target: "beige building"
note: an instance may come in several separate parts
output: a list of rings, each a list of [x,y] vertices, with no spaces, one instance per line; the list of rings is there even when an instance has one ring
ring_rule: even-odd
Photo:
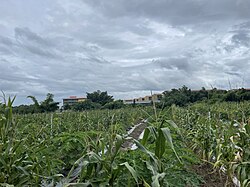
[[[124,100],[124,104],[150,104],[152,102],[160,102],[160,101],[162,98],[162,94],[154,94],[150,96],[141,97],[133,99],[130,99]]]
[[[87,98],[74,96],[71,96],[68,98],[63,99],[63,106],[67,105],[71,105],[81,102],[85,101]]]

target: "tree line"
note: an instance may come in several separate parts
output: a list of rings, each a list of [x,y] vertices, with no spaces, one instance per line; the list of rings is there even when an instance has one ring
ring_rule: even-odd
[[[85,101],[76,103],[72,105],[67,105],[63,106],[60,110],[66,110],[81,111],[85,110],[102,109],[117,109],[121,108],[125,106],[122,100],[114,100],[112,95],[108,95],[107,91],[101,92],[103,91],[98,90],[91,93],[87,93],[87,98]],[[50,93],[48,93],[46,97],[43,101],[39,102],[36,98],[35,96],[27,96],[27,98],[31,99],[34,103],[30,105],[21,105],[13,107],[13,112],[16,113],[20,114],[35,113],[56,112],[55,111],[59,110],[59,102],[55,102],[54,99],[54,95]]]
[[[169,91],[164,91],[163,94],[163,100],[160,102],[165,106],[170,106],[174,104],[180,106],[185,106],[192,103],[201,102],[213,103],[218,102],[237,102],[246,101],[250,100],[250,90],[244,89],[245,88],[230,90],[223,90],[215,88],[214,88],[210,90],[206,90],[203,86],[203,88],[199,90],[192,90],[185,86],[182,87],[178,89],[173,89]]]
[[[185,86],[177,89],[173,89],[169,91],[164,91],[162,99],[160,103],[157,103],[157,106],[161,108],[170,106],[174,104],[180,106],[186,106],[193,103],[200,102],[214,103],[217,102],[237,102],[246,101],[250,100],[250,90],[244,89],[244,88],[232,90],[222,90],[215,88],[208,90],[207,91],[204,87],[199,90],[192,90]],[[138,106],[137,104],[125,105],[122,100],[114,100],[113,96],[108,94],[107,91],[101,92],[103,91],[98,90],[91,93],[87,93],[87,98],[84,102],[79,102],[73,105],[64,105],[61,110],[69,110],[78,111],[100,109],[117,109],[125,107],[134,107]],[[36,113],[53,112],[59,109],[59,102],[54,102],[54,94],[48,93],[46,97],[43,101],[39,102],[34,96],[30,96],[26,97],[33,101],[33,104],[29,105],[22,105],[14,107],[13,110],[14,113],[24,114],[29,113]]]

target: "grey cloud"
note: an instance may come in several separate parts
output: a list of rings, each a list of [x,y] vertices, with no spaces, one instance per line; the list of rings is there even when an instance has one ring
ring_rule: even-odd
[[[105,2],[100,0],[96,1],[88,0],[90,1],[83,1],[84,3],[87,2],[99,11],[105,15],[111,18],[132,16],[136,17],[137,16],[156,19],[163,22],[167,21],[173,24],[180,24],[201,23],[204,21],[208,21],[225,20],[235,18],[249,18],[250,14],[247,7],[250,7],[250,2],[248,1],[223,0],[219,1],[215,0],[208,1],[202,0],[201,1],[193,0],[178,1],[168,0],[151,1],[143,0],[134,1],[120,0],[116,0]]]
[[[27,28],[15,28],[15,37],[17,44],[18,45],[26,49],[31,53],[37,55],[43,56],[49,58],[54,58],[55,56],[56,55],[52,52],[50,51],[53,50],[53,49],[54,46],[52,42],[47,39],[45,39],[32,32]]]
[[[246,58],[233,60],[229,60],[231,61],[227,62],[227,67],[229,67],[232,72],[236,72],[240,71],[243,72],[243,70],[249,70],[248,69],[248,68],[250,65],[250,57]],[[247,69],[246,68],[247,66]]]
[[[197,64],[194,62],[190,63],[188,59],[186,57],[184,58],[172,58],[164,60],[158,60],[155,62],[161,66],[161,67],[174,70],[175,69],[183,71],[188,73],[192,73],[193,71],[197,70]]]
[[[13,44],[13,42],[11,41],[12,40],[7,37],[0,36],[0,44],[3,45],[12,46]]]
[[[250,21],[246,21],[248,22],[244,22],[238,25],[236,25],[236,29],[242,30],[245,31],[249,31],[250,29]]]
[[[232,36],[232,42],[237,45],[249,46],[250,42],[250,38],[249,34],[245,33],[239,33]]]
[[[250,24],[249,1],[221,0],[222,1],[188,0],[183,1],[167,0],[151,1],[147,0],[129,1],[121,0],[99,1],[86,0],[82,1],[33,1],[29,0],[24,3],[20,1],[5,1],[0,8],[0,88],[9,93],[18,95],[17,103],[26,102],[25,96],[33,94],[43,99],[47,92],[55,93],[57,99],[71,95],[81,95],[99,89],[108,91],[120,98],[148,93],[150,90],[161,91],[184,85],[197,89],[203,86],[207,87],[211,85],[223,88],[228,88],[228,79],[235,85],[239,85],[244,77],[244,84],[249,87],[250,63],[250,40],[249,36]]]
[[[11,54],[13,53],[12,49],[14,45],[14,44],[10,38],[6,37],[0,36],[0,53],[5,54]]]
[[[225,72],[226,74],[234,76],[241,76],[241,74],[240,73],[232,72]]]
[[[131,15],[134,16],[139,16],[149,18],[151,17],[162,20],[165,18],[176,20],[177,22],[181,22],[179,18],[185,15],[186,20],[191,18],[196,19],[195,15],[200,14],[201,10],[200,6],[198,4],[191,1],[166,1],[162,0],[158,1],[150,1],[140,0],[135,2],[120,0],[118,1],[110,1],[107,3],[100,1],[99,0],[97,4],[96,1],[88,1],[92,6],[96,7],[107,16],[115,18],[116,17],[126,17]],[[188,10],[184,7],[190,7],[190,10]]]
[[[39,36],[33,32],[31,32],[29,28],[17,28],[19,27],[15,28],[15,37],[17,41],[22,42],[33,42],[33,44],[42,45],[40,46],[47,47],[52,47],[53,45],[53,43],[47,39],[45,39],[40,36]]]

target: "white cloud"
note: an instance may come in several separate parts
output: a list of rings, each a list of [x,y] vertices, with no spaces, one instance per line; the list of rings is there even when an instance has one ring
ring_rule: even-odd
[[[130,1],[120,0],[101,1],[83,0],[72,1],[26,0],[11,0],[2,2],[0,10],[0,89],[8,93],[17,94],[17,104],[27,102],[26,95],[35,95],[42,99],[48,91],[54,93],[57,99],[71,95],[81,95],[98,89],[110,92],[117,98],[125,98],[147,94],[148,96],[150,90],[161,91],[184,85],[197,89],[203,86],[210,87],[228,88],[228,79],[233,85],[249,87],[250,61],[250,15],[246,8],[250,1],[242,1],[226,0],[198,1],[194,0],[176,1],[161,0],[156,2],[147,0]]]

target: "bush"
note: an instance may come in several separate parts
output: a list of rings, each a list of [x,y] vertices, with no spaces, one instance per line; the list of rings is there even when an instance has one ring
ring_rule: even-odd
[[[100,109],[101,107],[102,106],[98,103],[95,103],[90,100],[86,99],[88,100],[86,100],[82,102],[80,102],[72,106],[73,110],[78,111],[87,110],[96,109]]]
[[[115,101],[108,103],[103,106],[103,108],[108,109],[119,109],[124,107],[125,105],[122,100],[119,100]]]

